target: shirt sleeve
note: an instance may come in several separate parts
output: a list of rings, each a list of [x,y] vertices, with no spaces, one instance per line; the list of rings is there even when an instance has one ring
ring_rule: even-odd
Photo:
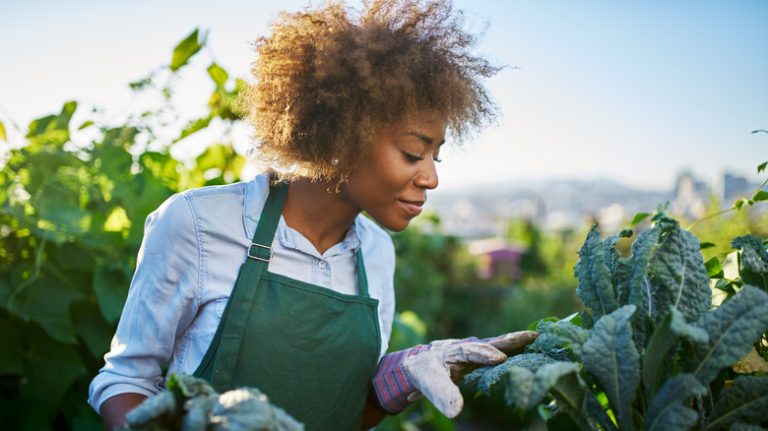
[[[388,349],[388,344],[391,336],[395,310],[395,297],[394,278],[396,263],[396,259],[394,245],[390,236],[382,231],[377,240],[377,249],[381,250],[382,256],[384,279],[379,305],[379,314],[381,337],[382,341],[379,359],[385,355]]]
[[[147,217],[143,241],[138,254],[136,270],[132,279],[124,308],[103,367],[92,381],[89,390],[89,403],[98,413],[103,402],[110,397],[124,393],[137,393],[150,396],[160,391],[163,386],[162,368],[169,362],[176,341],[193,320],[199,306],[200,266],[201,254],[196,221],[187,195],[182,193],[173,196]]]

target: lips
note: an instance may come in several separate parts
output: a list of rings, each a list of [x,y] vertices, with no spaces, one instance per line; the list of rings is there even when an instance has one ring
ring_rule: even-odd
[[[425,201],[422,200],[418,201],[413,201],[398,199],[399,203],[410,216],[414,217],[418,215],[422,212],[422,208]]]

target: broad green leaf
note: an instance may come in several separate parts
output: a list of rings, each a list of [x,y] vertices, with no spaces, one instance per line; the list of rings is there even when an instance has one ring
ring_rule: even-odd
[[[31,121],[28,127],[27,138],[34,138],[40,135],[44,134],[49,130],[54,128],[56,117],[55,115],[48,115]]]
[[[598,320],[602,316],[610,313],[616,309],[617,303],[609,263],[609,256],[600,238],[600,234],[596,226],[593,226],[579,252],[580,258],[575,267],[575,273],[579,281],[577,289],[577,294],[585,306],[591,309],[594,319]]]
[[[68,187],[62,175],[55,175],[54,180],[46,183],[38,192],[33,194],[30,202],[37,210],[39,218],[53,223],[53,230],[60,230],[71,233],[88,231],[90,225],[90,215],[80,206],[81,196],[80,190]]]
[[[722,265],[720,261],[717,257],[713,257],[705,263],[706,270],[707,272],[707,276],[711,278],[723,278],[724,274]]]
[[[153,152],[149,151],[141,155],[139,163],[143,169],[171,189],[175,189],[179,188],[180,176],[179,172],[181,164],[167,153]]]
[[[525,368],[515,366],[510,368],[507,373],[505,397],[509,405],[514,405],[524,410],[529,410],[533,408],[541,402],[552,387],[562,377],[568,374],[579,373],[579,365],[569,362],[555,362],[541,366],[535,373]]]
[[[710,338],[708,343],[683,343],[686,348],[681,356],[685,362],[684,367],[696,376],[702,384],[709,384],[721,370],[731,365],[747,354],[758,337],[768,330],[768,294],[752,286],[745,286],[740,292],[714,310],[704,314],[694,325],[703,329],[708,332]]]
[[[660,321],[661,313],[672,307],[679,309],[688,321],[694,321],[711,308],[711,291],[709,285],[709,280],[699,247],[699,241],[693,234],[678,227],[667,234],[662,243],[650,262],[651,282],[654,289],[653,294],[655,309],[653,313],[655,320]]]
[[[510,357],[503,363],[495,366],[483,367],[473,371],[464,377],[464,383],[473,387],[486,395],[490,395],[492,387],[504,378],[512,367],[519,367],[527,369],[534,372],[544,365],[555,362],[555,360],[545,354],[537,353],[524,353]]]
[[[651,401],[644,419],[645,431],[687,431],[698,421],[698,413],[689,407],[689,400],[696,396],[704,396],[708,389],[698,382],[695,377],[689,374],[681,374],[668,379]]]
[[[646,219],[652,214],[648,213],[641,212],[636,214],[635,215],[632,220],[630,224],[630,226],[634,226]]]
[[[7,143],[7,135],[5,126],[3,122],[0,122],[0,140],[2,141],[6,141]]]
[[[102,314],[106,321],[110,323],[115,323],[119,318],[127,295],[129,283],[122,272],[101,266],[95,267],[93,278],[93,288]]]
[[[709,430],[723,429],[736,422],[741,422],[753,424],[758,424],[765,421],[768,410],[768,376],[739,376],[734,380],[733,385],[724,389],[715,403],[715,407],[710,419],[704,429]]]
[[[24,368],[26,379],[26,384],[22,385],[22,398],[26,400],[36,400],[42,402],[48,411],[55,410],[69,386],[79,377],[85,375],[86,369],[75,347],[62,344],[50,339],[39,329],[34,325],[24,325],[21,329],[25,350]]]
[[[19,374],[23,374],[23,369],[22,360],[24,357],[24,352],[22,348],[22,337],[17,328],[19,322],[13,320],[2,310],[0,310],[0,340],[3,340],[4,346],[0,354],[0,375]]]
[[[114,327],[104,320],[97,305],[90,301],[87,302],[83,301],[72,305],[72,315],[77,336],[88,350],[94,358],[101,358],[109,349]]]
[[[40,325],[51,338],[65,344],[75,344],[76,340],[74,328],[70,314],[70,305],[74,302],[84,299],[84,294],[76,288],[55,278],[43,274],[38,277],[26,282],[20,291],[14,299],[9,309],[15,315],[26,321],[32,321]]]
[[[679,339],[683,337],[694,343],[706,343],[710,340],[708,333],[701,328],[688,324],[681,312],[672,307],[661,323],[652,334],[642,362],[643,382],[648,400],[658,390],[662,382],[671,368],[671,361],[670,354],[674,352]]]
[[[750,199],[754,202],[756,202],[768,200],[768,191],[760,190],[755,193],[755,195]]]
[[[630,320],[636,309],[635,305],[628,305],[620,308],[597,321],[582,349],[583,360],[585,369],[600,381],[612,405],[620,427],[630,430],[634,428],[631,409],[631,405],[634,400],[637,387],[640,381],[640,356],[634,342],[632,328]]]
[[[651,285],[648,275],[649,263],[652,258],[653,252],[659,240],[660,228],[654,227],[639,234],[631,248],[632,253],[627,283],[628,295],[628,303],[634,305],[638,310],[633,317],[633,329],[638,348],[644,347],[646,338],[646,325],[656,311],[652,299]]]
[[[766,168],[767,165],[768,167],[768,161],[766,162],[764,162],[759,165],[758,165],[757,169],[757,173],[759,174],[763,172]]]
[[[198,28],[196,29],[180,42],[174,49],[172,59],[170,65],[170,70],[175,71],[187,64],[190,58],[199,51],[204,43],[204,37],[201,39]]]
[[[224,87],[229,77],[227,71],[215,63],[212,63],[207,69],[209,75],[215,83],[217,87]]]

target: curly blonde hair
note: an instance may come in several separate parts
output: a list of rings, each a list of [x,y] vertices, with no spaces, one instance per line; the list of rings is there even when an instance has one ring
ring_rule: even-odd
[[[244,94],[243,105],[254,130],[256,158],[268,166],[284,173],[286,168],[310,178],[342,181],[367,152],[371,140],[381,128],[420,112],[431,111],[445,119],[452,137],[459,141],[470,131],[478,129],[494,118],[495,107],[478,78],[492,76],[500,69],[469,51],[477,38],[463,29],[462,14],[454,10],[450,0],[373,0],[364,4],[361,12],[355,13],[340,2],[332,1],[320,8],[310,8],[294,13],[283,12],[272,25],[270,36],[257,38],[255,45],[257,56],[252,69],[255,81]]]

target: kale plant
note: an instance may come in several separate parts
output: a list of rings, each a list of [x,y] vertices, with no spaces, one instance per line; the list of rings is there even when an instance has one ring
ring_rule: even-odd
[[[160,431],[303,431],[304,427],[281,409],[270,404],[266,396],[254,388],[241,388],[219,394],[204,380],[189,376],[173,374],[168,380],[167,389],[148,399],[128,414],[126,418],[127,430]]]
[[[575,273],[579,281],[577,294],[586,309],[577,317],[556,322],[542,322],[538,324],[539,338],[520,354],[497,366],[478,369],[466,377],[465,383],[488,396],[494,386],[502,386],[508,404],[529,411],[546,402],[556,410],[549,427],[565,423],[564,428],[618,430],[678,430],[761,429],[768,424],[768,377],[764,373],[738,374],[731,367],[750,352],[768,329],[768,254],[762,241],[751,236],[737,238],[732,244],[738,251],[742,278],[729,286],[733,294],[713,309],[710,278],[701,254],[698,239],[665,214],[658,214],[651,228],[639,234],[632,244],[630,257],[623,257],[616,246],[621,236],[632,236],[628,230],[603,240],[597,228],[593,227],[580,251]]]

